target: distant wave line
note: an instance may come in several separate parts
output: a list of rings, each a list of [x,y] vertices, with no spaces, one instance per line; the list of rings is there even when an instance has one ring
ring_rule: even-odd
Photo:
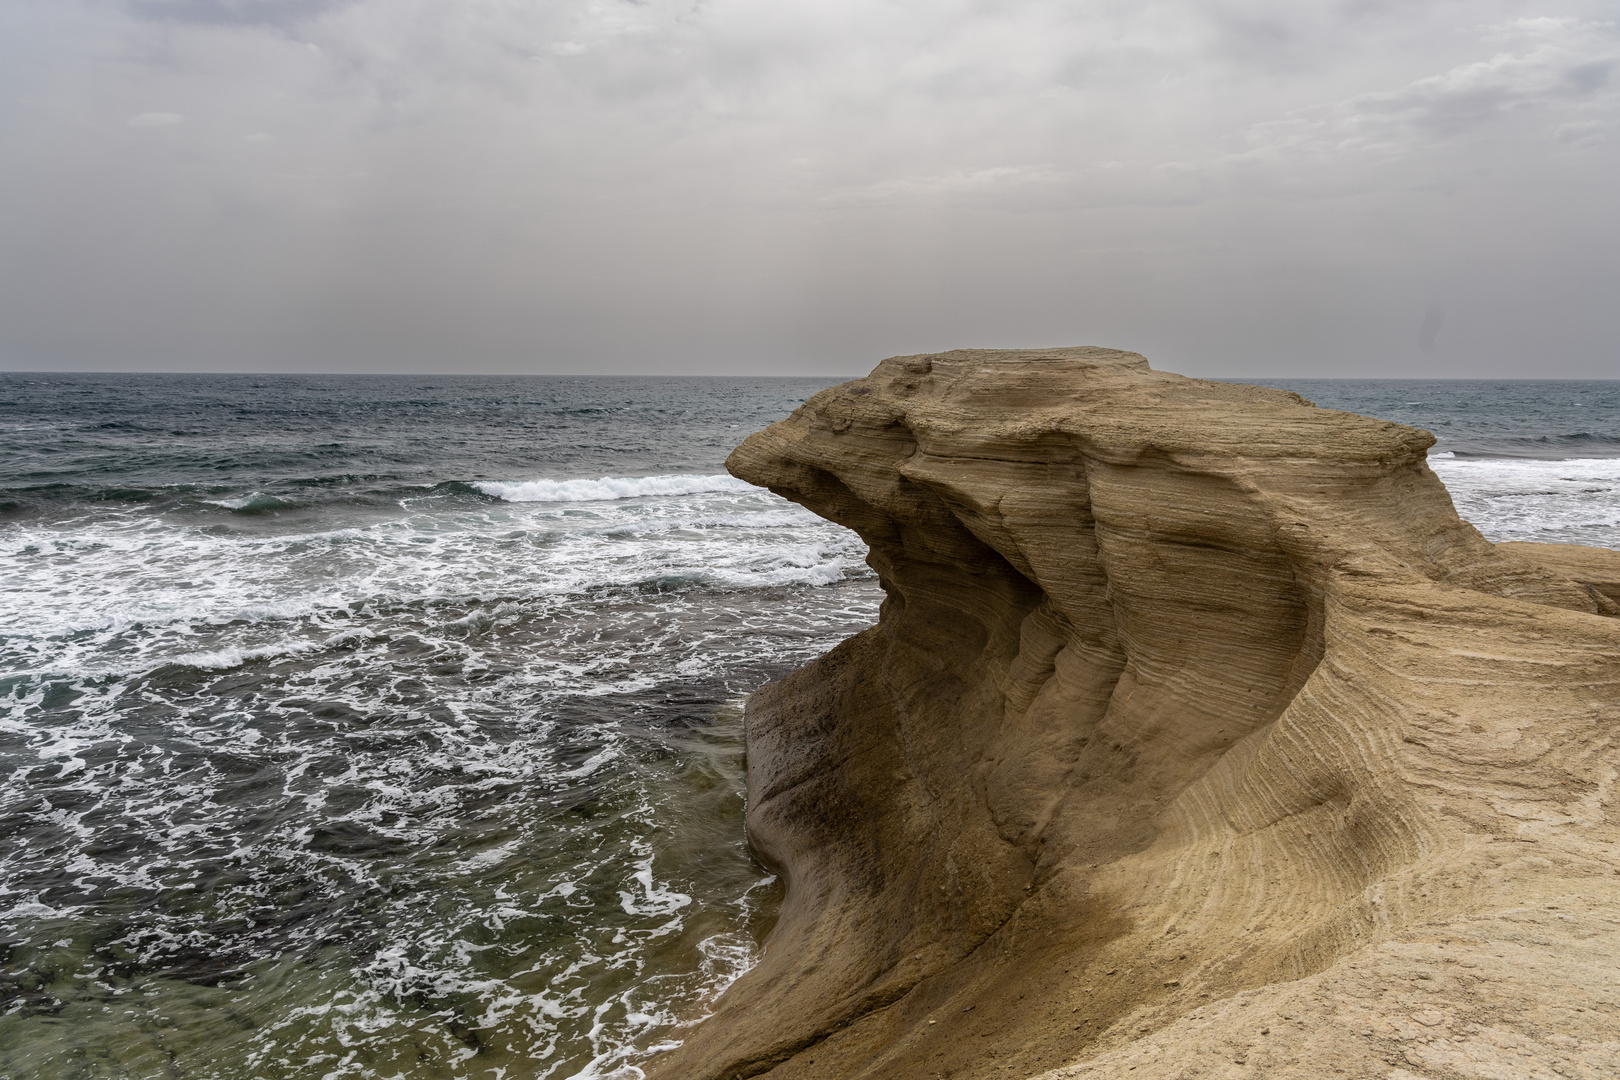
[[[545,479],[522,482],[475,482],[471,486],[486,494],[508,502],[571,502],[608,501],[649,496],[683,495],[716,492],[749,492],[759,490],[752,485],[725,474],[709,475],[678,474],[637,477],[603,477],[596,479],[551,480]]]

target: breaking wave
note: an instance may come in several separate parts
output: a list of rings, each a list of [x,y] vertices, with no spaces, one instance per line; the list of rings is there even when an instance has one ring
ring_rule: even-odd
[[[541,480],[522,482],[476,482],[471,487],[507,502],[581,502],[612,501],[650,496],[677,496],[715,492],[749,492],[755,490],[747,483],[725,474],[710,475],[665,475],[638,477],[602,477],[597,479]]]

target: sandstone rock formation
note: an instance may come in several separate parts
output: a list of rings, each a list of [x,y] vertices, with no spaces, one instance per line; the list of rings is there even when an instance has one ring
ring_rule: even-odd
[[[1594,548],[1571,545],[1519,542],[1510,542],[1498,545],[1499,550],[1504,550],[1585,585],[1590,593],[1599,594],[1620,604],[1620,551],[1604,548]]]
[[[1620,1077],[1620,636],[1613,554],[1489,543],[1462,521],[1425,461],[1428,433],[1313,405],[1290,393],[1158,374],[1137,354],[1082,348],[1007,352],[966,351],[887,359],[868,377],[825,391],[736,450],[730,470],[860,532],[886,593],[880,623],[752,698],[748,710],[749,838],[786,880],[785,903],[762,960],[654,1072],[655,1078],[1054,1077]]]

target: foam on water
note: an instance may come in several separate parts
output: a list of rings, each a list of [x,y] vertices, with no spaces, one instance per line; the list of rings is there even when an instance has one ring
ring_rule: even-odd
[[[1429,464],[1451,492],[1459,514],[1493,541],[1522,540],[1620,547],[1620,458],[1590,458],[1555,460],[1458,456],[1443,450],[1430,456]]]
[[[764,491],[744,489],[576,506],[516,502],[442,512],[409,512],[361,526],[314,532],[231,533],[206,524],[179,527],[169,518],[136,513],[106,516],[96,521],[21,525],[0,534],[0,566],[17,601],[0,614],[0,671],[110,673],[164,659],[191,664],[190,657],[225,648],[297,650],[367,605],[454,604],[538,595],[559,596],[609,588],[658,589],[701,586],[739,588],[835,582],[862,572],[863,546],[850,534]],[[213,643],[222,626],[245,623],[227,647]],[[262,622],[275,624],[262,635],[251,627]],[[298,619],[301,633],[285,632]]]
[[[741,839],[740,695],[872,621],[876,594],[857,538],[772,495],[710,472],[636,477],[414,484],[385,499],[270,497],[260,486],[203,499],[96,500],[18,519],[0,530],[0,571],[10,587],[0,621],[0,929],[8,954],[0,985],[0,1074],[249,1077],[632,1076],[752,963],[774,904],[774,880],[750,860]]]
[[[712,475],[680,475],[561,480],[544,479],[524,482],[476,482],[472,487],[503,500],[513,502],[579,502],[615,500],[660,495],[683,495],[710,492],[746,492],[754,490],[752,486],[727,474]]]
[[[13,768],[2,787],[7,835],[24,842],[0,860],[16,983],[11,1015],[0,1019],[8,1067],[53,1076],[54,1054],[112,1046],[112,1065],[137,1072],[153,1054],[179,1060],[182,1076],[333,1076],[462,1076],[515,1067],[539,1076],[626,1076],[751,962],[770,894],[735,832],[741,780],[735,697],[764,673],[802,661],[870,618],[869,582],[826,588],[640,590],[436,604],[368,602],[342,620],[333,612],[284,620],[282,632],[315,644],[195,665],[195,652],[116,674],[12,674],[0,746]],[[267,631],[263,621],[212,626],[216,638]],[[214,1030],[222,1010],[245,1019],[239,1033]],[[39,1016],[74,1021],[80,1029],[28,1027]]]

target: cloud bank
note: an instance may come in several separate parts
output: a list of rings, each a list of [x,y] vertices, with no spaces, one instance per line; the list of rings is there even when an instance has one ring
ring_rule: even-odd
[[[697,0],[10,0],[0,13],[0,359],[5,367],[402,371],[857,372],[881,355],[949,347],[1093,343],[1142,350],[1164,367],[1206,374],[1605,376],[1620,370],[1615,176],[1620,175],[1620,29],[1608,4],[1305,2]]]

